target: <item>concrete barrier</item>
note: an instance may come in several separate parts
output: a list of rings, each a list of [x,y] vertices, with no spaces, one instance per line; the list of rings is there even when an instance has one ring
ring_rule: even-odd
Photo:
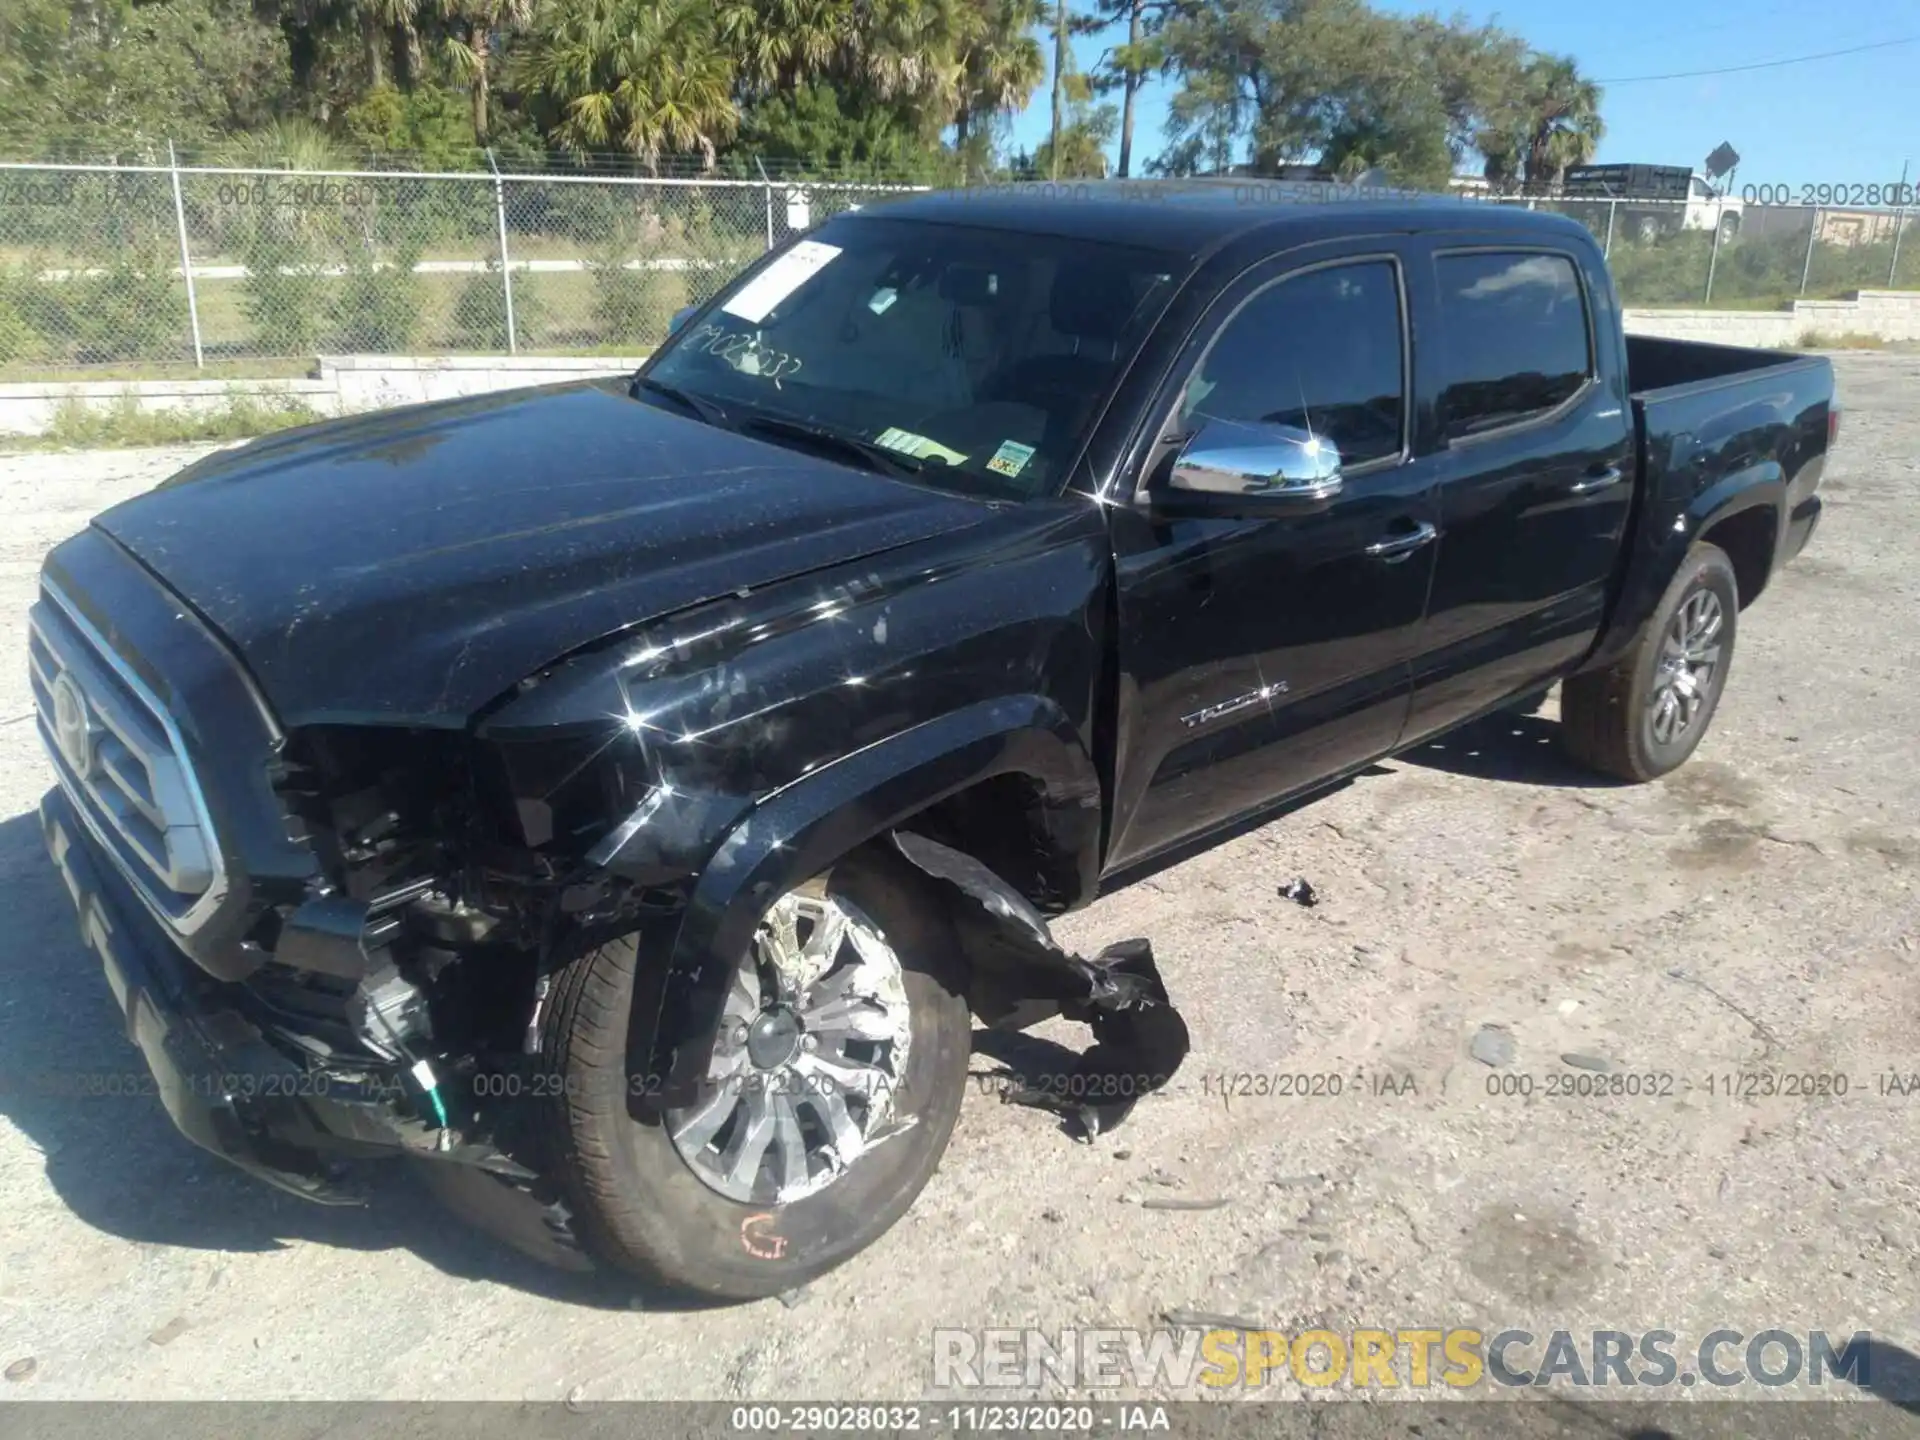
[[[1788,308],[1771,311],[1749,311],[1706,309],[1625,309],[1624,324],[1629,333],[1757,347],[1797,347],[1810,335],[1832,338],[1844,335],[1869,336],[1891,344],[1920,340],[1920,291],[1866,290],[1844,299],[1797,300]]]
[[[76,403],[107,411],[130,403],[143,413],[177,412],[220,413],[240,398],[297,403],[325,417],[536,385],[632,372],[645,356],[568,357],[366,356],[322,356],[309,377],[273,379],[38,382],[0,384],[0,435],[37,436],[48,433],[61,406]]]

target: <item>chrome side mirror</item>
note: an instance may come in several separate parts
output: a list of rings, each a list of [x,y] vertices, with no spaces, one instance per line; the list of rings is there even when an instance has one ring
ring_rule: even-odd
[[[686,323],[699,309],[699,305],[689,305],[680,308],[671,315],[668,328],[669,335],[675,333],[683,327]]]
[[[1342,488],[1341,457],[1337,448],[1328,438],[1288,425],[1207,420],[1192,434],[1172,467],[1170,485],[1175,491],[1282,501],[1319,502],[1336,496]]]

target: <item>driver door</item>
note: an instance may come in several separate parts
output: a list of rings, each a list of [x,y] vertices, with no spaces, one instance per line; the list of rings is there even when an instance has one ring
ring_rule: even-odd
[[[1408,716],[1411,658],[1438,547],[1433,463],[1415,458],[1413,325],[1404,267],[1392,253],[1322,254],[1311,263],[1285,256],[1242,277],[1213,305],[1158,403],[1166,417],[1145,462],[1135,505],[1112,510],[1118,579],[1122,669],[1112,870],[1365,765],[1393,748]],[[1182,448],[1205,447],[1209,423],[1217,436],[1279,426],[1308,433],[1340,449],[1338,493],[1320,500],[1198,492],[1177,488],[1175,470]]]

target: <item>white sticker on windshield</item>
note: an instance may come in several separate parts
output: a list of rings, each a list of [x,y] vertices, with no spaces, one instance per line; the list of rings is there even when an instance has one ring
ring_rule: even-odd
[[[799,242],[775,260],[722,306],[723,312],[753,323],[761,321],[782,301],[842,252],[840,247],[809,240]]]
[[[928,437],[898,428],[889,428],[876,437],[875,443],[911,457],[926,459],[938,459],[950,464],[964,464],[967,456],[942,445]]]
[[[1010,440],[1002,442],[992,457],[985,462],[987,469],[1010,478],[1017,477],[1035,453],[1035,448]]]

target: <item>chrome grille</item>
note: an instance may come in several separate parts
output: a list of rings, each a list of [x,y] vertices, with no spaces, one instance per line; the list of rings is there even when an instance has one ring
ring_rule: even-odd
[[[43,580],[41,596],[29,612],[29,668],[40,733],[63,787],[94,834],[156,913],[182,932],[191,931],[219,901],[226,889],[211,821],[175,722],[148,686],[107,645],[92,625],[51,583]]]

